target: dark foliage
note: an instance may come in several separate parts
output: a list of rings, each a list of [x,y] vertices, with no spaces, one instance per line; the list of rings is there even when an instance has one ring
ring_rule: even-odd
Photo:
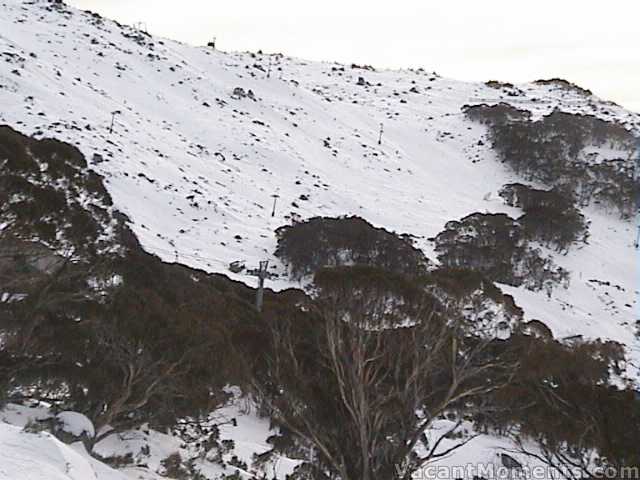
[[[277,423],[283,425],[316,453],[313,465],[306,465],[301,478],[325,478],[334,474],[343,479],[371,480],[377,478],[406,479],[424,462],[446,454],[447,450],[435,440],[429,443],[423,433],[433,421],[445,413],[457,412],[461,418],[468,401],[498,388],[508,375],[509,368],[496,357],[482,356],[484,341],[466,333],[464,325],[433,296],[427,292],[424,283],[413,278],[372,267],[358,266],[331,268],[318,271],[314,279],[315,293],[287,316],[269,316],[271,349],[265,370],[256,379],[256,387]],[[419,456],[414,449],[419,444],[425,452]],[[452,449],[465,444],[462,438]]]
[[[492,145],[503,161],[526,179],[541,181],[550,186],[563,186],[573,191],[579,203],[585,206],[591,202],[616,209],[623,218],[631,217],[638,210],[637,200],[640,195],[640,186],[634,177],[640,140],[621,125],[603,120],[591,115],[569,114],[557,110],[537,121],[532,121],[529,114],[503,104],[493,106],[479,105],[464,108],[464,112],[472,120],[481,122],[489,126]],[[591,158],[585,149],[591,146],[608,146],[622,151],[622,157],[616,160],[600,161]]]
[[[566,251],[572,245],[578,242],[586,242],[588,235],[586,220],[576,207],[572,192],[557,188],[549,190],[542,190],[518,183],[505,185],[500,191],[500,195],[508,205],[521,208],[525,213],[516,220],[523,228],[525,236],[530,240],[534,240],[560,251]]]
[[[111,219],[107,209],[112,203],[98,175],[89,169],[84,158],[76,148],[64,143],[49,139],[35,141],[7,127],[0,126],[0,217],[8,224],[13,235],[39,241],[45,244],[69,249],[80,248],[88,255],[94,255],[102,248],[106,247],[107,232]],[[74,239],[63,245],[59,238]]]
[[[572,91],[584,96],[590,96],[593,94],[592,92],[564,79],[558,78],[553,78],[549,79],[544,79],[536,80],[534,83],[538,85],[544,85],[553,86],[560,89],[567,91]]]
[[[441,262],[446,268],[467,269],[479,272],[490,280],[517,286],[523,285],[534,290],[550,287],[568,280],[568,273],[559,267],[555,266],[550,259],[542,257],[539,251],[529,245],[524,232],[518,222],[505,214],[488,214],[474,213],[458,221],[447,222],[444,230],[435,237],[436,251]]]
[[[527,121],[532,117],[529,111],[519,109],[507,103],[500,103],[495,105],[480,104],[478,105],[467,105],[463,106],[462,110],[471,120],[488,125],[493,125],[506,123],[512,121]]]
[[[460,268],[451,268],[441,267],[431,271],[421,278],[435,297],[450,305],[455,305],[460,314],[466,317],[473,322],[478,322],[495,326],[495,320],[492,306],[499,306],[503,308],[507,318],[517,324],[522,320],[523,312],[521,308],[517,306],[512,296],[504,294],[495,284],[481,273],[475,270]]]
[[[227,382],[241,383],[246,372],[243,360],[244,334],[259,336],[252,290],[221,275],[210,275],[178,265],[163,264],[158,258],[143,251],[121,215],[112,213],[108,208],[112,203],[99,177],[90,171],[78,150],[66,144],[50,140],[36,141],[3,126],[0,130],[0,196],[4,201],[0,205],[0,294],[0,329],[5,340],[0,351],[0,369],[4,397],[19,398],[25,391],[89,415],[98,429],[108,424],[118,430],[146,422],[156,425],[174,423],[176,418],[210,411],[223,397],[221,389]],[[250,344],[259,357],[261,341]]]
[[[389,271],[415,275],[425,270],[428,263],[422,252],[413,246],[409,236],[394,234],[383,229],[374,227],[364,219],[355,216],[338,218],[322,217],[315,217],[303,222],[281,227],[276,231],[278,246],[275,254],[289,265],[292,276],[297,279],[312,274],[321,268],[326,267],[349,265],[365,265],[376,266]]]
[[[531,336],[515,335],[509,341],[496,343],[496,351],[507,352],[518,361],[518,370],[513,382],[491,395],[492,414],[480,417],[479,422],[503,432],[511,431],[514,426],[517,440],[533,440],[541,449],[547,461],[562,465],[562,457],[566,456],[578,464],[592,452],[596,453],[604,465],[617,468],[640,465],[640,456],[636,446],[640,440],[640,404],[634,391],[609,386],[612,372],[618,372],[624,361],[623,347],[615,342],[594,341],[565,344],[545,338]]]
[[[2,323],[13,339],[3,351],[3,367],[11,369],[11,391],[20,392],[21,386],[36,387],[41,396],[57,399],[60,406],[83,412],[90,416],[98,428],[109,425],[118,430],[133,427],[143,422],[158,426],[171,425],[179,418],[209,412],[224,398],[222,387],[230,382],[241,384],[246,372],[242,357],[248,353],[238,333],[251,330],[257,319],[252,303],[252,291],[221,276],[210,275],[179,266],[164,264],[155,257],[140,251],[128,253],[109,267],[121,275],[121,283],[98,297],[83,298],[81,303],[75,302],[73,292],[92,293],[86,286],[86,277],[75,270],[81,265],[74,265],[55,282],[46,274],[34,285],[48,288],[46,295],[30,294],[23,300],[1,307],[12,321]],[[65,385],[69,392],[58,397],[58,386]],[[26,323],[21,320],[35,313],[34,320]]]

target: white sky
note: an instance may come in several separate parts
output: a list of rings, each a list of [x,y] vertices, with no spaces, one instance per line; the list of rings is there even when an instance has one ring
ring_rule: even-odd
[[[555,77],[565,78],[640,113],[640,0],[431,0],[222,0],[68,0],[71,5],[92,10],[125,23],[145,22],[150,32],[196,45],[204,45],[215,35],[219,49],[279,52],[308,59],[372,64],[380,68],[422,67],[452,78],[468,80],[498,80],[518,82]]]

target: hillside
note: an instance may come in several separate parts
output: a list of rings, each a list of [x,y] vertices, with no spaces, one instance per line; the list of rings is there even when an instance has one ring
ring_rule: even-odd
[[[623,141],[586,143],[574,157],[595,166],[624,164],[636,189],[635,163],[639,157],[640,116],[560,80],[519,85],[458,82],[424,70],[383,71],[365,66],[310,62],[277,54],[223,52],[156,37],[88,12],[82,12],[55,1],[0,0],[0,123],[36,139],[52,138],[76,146],[88,161],[90,170],[101,176],[115,211],[121,211],[142,249],[168,263],[225,276],[253,287],[257,280],[246,272],[229,272],[229,263],[240,260],[250,269],[269,259],[272,276],[266,286],[276,291],[308,285],[309,278],[295,279],[276,252],[277,228],[314,217],[358,216],[389,231],[411,235],[415,246],[436,264],[443,256],[436,239],[449,223],[476,213],[521,216],[523,207],[508,205],[498,193],[506,184],[527,183],[542,189],[555,185],[515,170],[492,144],[492,124],[472,119],[464,106],[506,104],[528,114],[526,122],[544,122],[554,111],[599,120],[622,129]],[[640,338],[638,334],[638,255],[634,217],[621,215],[614,205],[586,200],[579,208],[588,226],[588,239],[564,250],[536,244],[545,257],[569,274],[565,283],[546,288],[528,288],[515,282],[495,282],[523,310],[524,320],[539,320],[548,326],[557,340],[572,338],[612,340],[623,344],[628,360],[615,382],[637,387],[640,368]],[[488,438],[468,455],[475,455],[495,439]],[[16,433],[8,429],[2,436],[12,439]]]

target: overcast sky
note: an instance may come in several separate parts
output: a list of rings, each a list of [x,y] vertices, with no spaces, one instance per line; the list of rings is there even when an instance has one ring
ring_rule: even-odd
[[[563,77],[593,91],[600,96],[640,112],[640,0],[534,0],[530,1],[498,0],[325,0],[317,1],[295,0],[68,0],[72,5],[92,10],[125,23],[145,22],[149,32],[196,45],[204,45],[215,35],[219,49],[279,52],[308,59],[372,64],[382,68],[422,67],[448,77],[469,80],[498,80],[520,82],[542,78]]]

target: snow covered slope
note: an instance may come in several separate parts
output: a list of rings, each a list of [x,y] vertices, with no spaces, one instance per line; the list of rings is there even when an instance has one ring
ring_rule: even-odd
[[[233,448],[222,455],[226,464],[223,468],[215,448],[203,455],[201,445],[206,442],[207,435],[184,434],[189,428],[188,424],[182,425],[183,435],[178,435],[177,431],[161,432],[153,430],[146,425],[121,434],[109,436],[97,444],[93,450],[94,455],[102,459],[104,463],[89,455],[81,442],[76,442],[69,445],[61,442],[50,433],[37,431],[38,423],[56,416],[47,405],[34,403],[25,405],[9,404],[0,411],[0,480],[158,480],[169,477],[163,464],[171,455],[180,455],[183,460],[192,460],[196,471],[210,479],[238,473],[240,479],[260,478],[264,472],[269,472],[270,477],[282,480],[291,473],[299,461],[276,455],[258,466],[254,465],[254,455],[270,451],[273,446],[266,441],[274,432],[270,427],[268,419],[259,416],[247,401],[236,397],[214,412],[202,425],[219,427],[221,441],[233,441]],[[108,461],[118,459],[124,459],[117,471],[106,465]],[[73,412],[66,412],[67,417],[87,417]],[[238,459],[234,467],[232,457]]]
[[[301,216],[357,214],[378,226],[418,236],[418,246],[434,259],[430,238],[441,231],[446,222],[477,211],[519,213],[503,204],[495,193],[506,183],[521,180],[499,163],[488,145],[478,142],[486,133],[485,128],[466,119],[460,110],[464,104],[507,102],[540,116],[558,108],[567,112],[591,113],[640,132],[640,116],[581,92],[552,85],[527,84],[508,89],[448,80],[426,71],[380,71],[328,63],[315,63],[277,55],[220,52],[149,36],[137,30],[49,1],[0,0],[0,121],[37,137],[53,137],[76,144],[104,177],[117,207],[127,214],[144,248],[170,262],[176,261],[209,271],[222,272],[252,285],[255,278],[226,271],[230,261],[244,260],[250,268],[269,258],[275,274],[285,271],[274,256],[275,228]],[[525,311],[525,317],[545,321],[559,338],[577,334],[616,340],[626,344],[633,366],[628,373],[634,377],[640,364],[640,343],[635,335],[638,260],[633,245],[636,227],[592,208],[584,212],[591,222],[589,244],[554,260],[572,273],[569,289],[556,288],[551,297],[519,288],[503,287]],[[292,285],[283,275],[267,285],[277,289]],[[382,143],[377,144],[382,123]]]
[[[2,461],[0,465],[0,479],[13,480],[127,480],[125,476],[88,456],[61,442],[48,433],[29,433],[16,426],[0,423],[0,449],[2,453]]]

